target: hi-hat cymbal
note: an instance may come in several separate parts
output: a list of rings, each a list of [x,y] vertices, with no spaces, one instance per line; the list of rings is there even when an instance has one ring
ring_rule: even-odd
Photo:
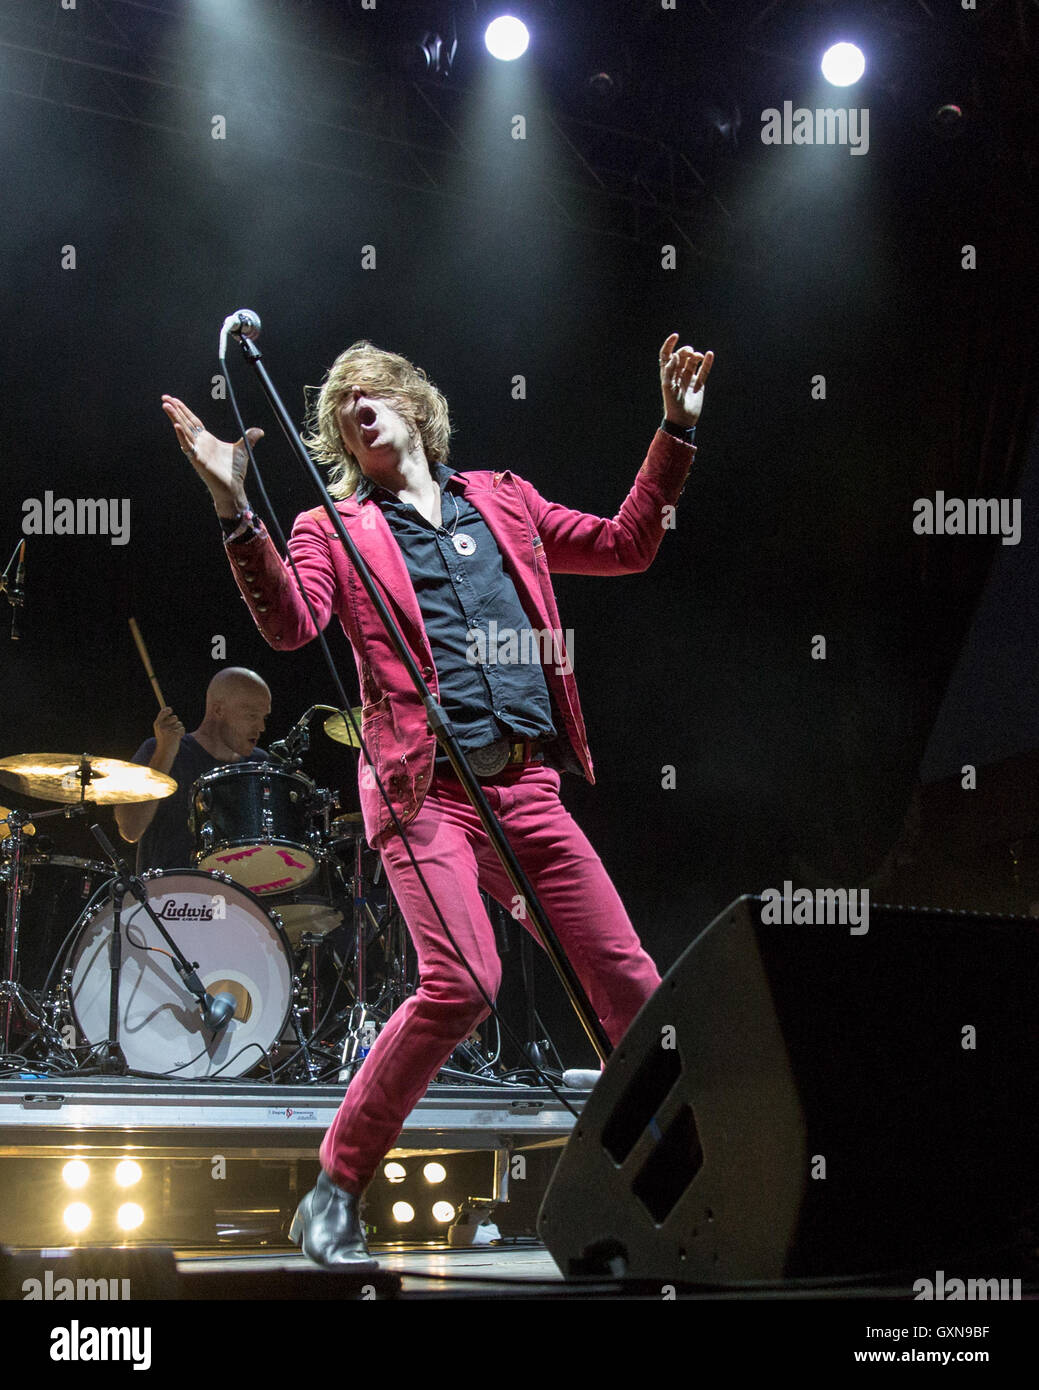
[[[98,755],[85,754],[81,756],[43,753],[16,755],[0,760],[0,784],[39,799],[71,804],[83,800],[97,804],[123,804],[162,799],[172,794],[178,788],[175,780],[146,766]],[[89,774],[84,788],[81,783],[81,765],[86,762]]]
[[[352,728],[340,712],[332,715],[324,721],[323,726],[325,733],[334,740],[351,747],[360,747],[357,738]],[[361,707],[357,707],[350,710],[358,727],[361,723]]]

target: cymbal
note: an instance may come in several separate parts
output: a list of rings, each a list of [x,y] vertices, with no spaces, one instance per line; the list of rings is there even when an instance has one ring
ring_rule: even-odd
[[[359,747],[358,741],[351,727],[340,712],[332,715],[324,721],[323,726],[325,733],[334,740],[351,747]],[[361,723],[361,707],[357,707],[350,710],[358,727]]]
[[[0,825],[0,841],[6,838],[10,835],[10,828],[8,824],[4,823]],[[34,836],[37,830],[33,824],[29,823],[23,827],[23,834],[27,836]],[[4,822],[11,813],[11,809],[0,805],[0,822]]]
[[[36,798],[70,804],[83,800],[97,804],[124,804],[163,799],[177,790],[176,780],[145,766],[99,755],[85,754],[81,756],[43,753],[11,756],[0,761],[0,784]],[[81,789],[80,768],[83,759],[89,766],[89,777],[85,789]]]

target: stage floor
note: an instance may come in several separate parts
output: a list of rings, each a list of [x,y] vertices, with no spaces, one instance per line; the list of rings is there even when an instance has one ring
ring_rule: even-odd
[[[413,1298],[532,1297],[558,1297],[565,1294],[562,1275],[547,1250],[538,1242],[531,1240],[508,1245],[455,1249],[403,1244],[371,1248],[383,1277],[394,1276],[382,1289],[372,1285],[378,1296]],[[218,1282],[230,1289],[248,1284],[254,1291],[257,1283],[295,1288],[296,1296],[323,1297],[321,1289],[328,1276],[301,1254],[232,1255],[225,1251],[202,1252],[177,1252],[177,1267],[188,1297],[195,1289],[201,1297],[207,1287]],[[338,1276],[332,1274],[330,1284],[338,1284]]]

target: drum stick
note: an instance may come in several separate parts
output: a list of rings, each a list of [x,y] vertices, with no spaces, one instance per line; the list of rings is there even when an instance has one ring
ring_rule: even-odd
[[[165,708],[166,704],[161,690],[156,679],[145,644],[135,620],[132,616],[129,620],[129,626],[147,675],[159,703],[160,709]]]

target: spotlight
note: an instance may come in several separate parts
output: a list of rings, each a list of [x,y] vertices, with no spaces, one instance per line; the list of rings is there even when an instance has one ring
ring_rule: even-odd
[[[442,1182],[446,1179],[446,1170],[443,1165],[437,1162],[427,1162],[423,1168],[423,1175],[427,1182],[431,1184],[438,1184]]]
[[[63,1213],[63,1219],[67,1228],[74,1233],[82,1232],[89,1226],[91,1219],[91,1210],[85,1203],[77,1202],[69,1205]]]
[[[406,1170],[403,1165],[398,1162],[388,1162],[384,1167],[384,1174],[389,1182],[395,1184],[403,1182],[406,1178]]]
[[[117,1166],[115,1170],[115,1180],[118,1185],[125,1188],[133,1185],[141,1180],[142,1171],[136,1160],[124,1159]]]
[[[521,56],[527,49],[529,42],[529,33],[525,25],[518,19],[513,16],[501,16],[490,23],[485,32],[485,43],[488,50],[494,57],[502,61],[511,61]]]
[[[832,86],[849,86],[859,81],[865,70],[865,57],[861,50],[854,44],[843,42],[830,47],[822,57],[821,68],[824,77]]]
[[[64,1165],[62,1172],[63,1179],[68,1186],[75,1189],[84,1187],[89,1179],[89,1167],[83,1160],[71,1160]]]
[[[432,1215],[437,1222],[444,1223],[450,1222],[454,1219],[456,1212],[452,1204],[446,1201],[439,1201],[432,1207]]]
[[[415,1214],[414,1208],[407,1202],[400,1201],[393,1204],[392,1210],[392,1214],[395,1220],[401,1223],[407,1223],[414,1220]]]
[[[136,1229],[143,1223],[144,1217],[143,1209],[136,1203],[129,1202],[122,1205],[118,1209],[116,1218],[119,1226],[122,1230],[128,1231]]]

